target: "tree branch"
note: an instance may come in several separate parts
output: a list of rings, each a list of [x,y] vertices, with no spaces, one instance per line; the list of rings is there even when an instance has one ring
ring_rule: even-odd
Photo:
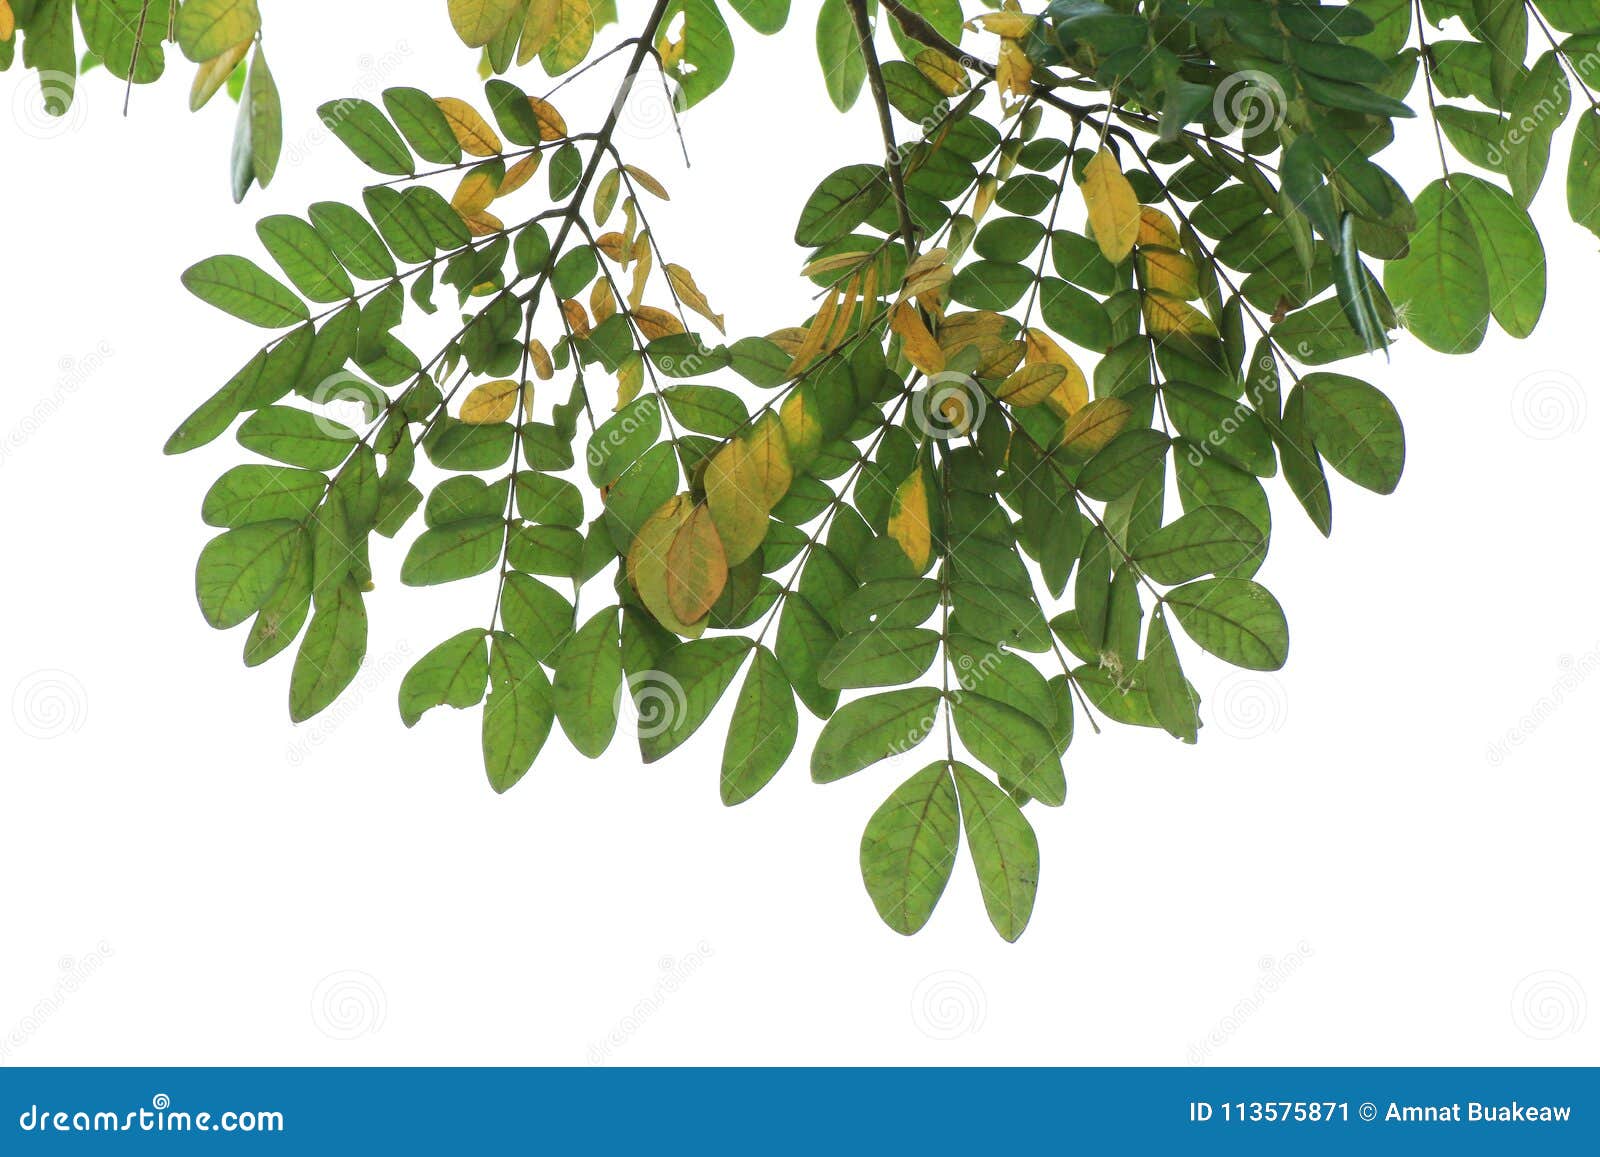
[[[848,0],[865,64],[867,77],[877,110],[885,148],[885,163],[897,207],[901,234],[910,259],[915,260],[917,253],[917,237],[905,189],[903,169],[895,137],[887,91],[873,40],[873,32],[867,11],[866,0]]]

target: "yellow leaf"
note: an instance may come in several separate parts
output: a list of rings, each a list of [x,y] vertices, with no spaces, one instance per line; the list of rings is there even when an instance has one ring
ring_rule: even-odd
[[[1087,379],[1083,371],[1069,354],[1042,330],[1029,328],[1026,335],[1027,361],[1032,364],[1052,364],[1064,367],[1067,373],[1044,401],[1062,418],[1070,417],[1087,403],[1089,396]]]
[[[1141,246],[1152,245],[1162,246],[1174,250],[1181,248],[1179,234],[1175,225],[1163,211],[1152,206],[1143,206],[1140,213],[1140,226],[1137,244]]]
[[[599,249],[609,258],[615,262],[621,262],[627,245],[622,234],[615,231],[611,231],[600,235],[594,240],[595,247]]]
[[[692,515],[692,504],[688,495],[680,494],[670,499],[647,518],[630,545],[626,563],[627,576],[645,606],[663,626],[682,636],[693,637],[703,632],[703,623],[685,623],[675,614],[668,590],[668,558],[671,547],[679,531]]]
[[[777,346],[793,358],[797,356],[804,343],[809,331],[808,329],[799,327],[788,327],[766,335],[766,340]]]
[[[516,61],[520,65],[527,65],[538,55],[555,34],[556,22],[560,5],[559,0],[531,0],[520,35]]]
[[[653,267],[653,258],[649,232],[643,232],[636,238],[633,246],[632,255],[637,263],[634,269],[632,283],[628,298],[631,307],[637,308],[641,305],[649,276]]]
[[[203,107],[226,81],[240,61],[246,56],[255,42],[253,38],[244,40],[199,66],[191,88],[189,108],[194,111]],[[11,34],[7,29],[7,20],[13,16],[7,0],[0,0],[0,41],[10,40]]]
[[[554,371],[553,361],[548,350],[540,340],[536,338],[530,340],[526,346],[536,375],[541,380],[549,380],[553,377]]]
[[[764,502],[759,478],[746,443],[736,438],[728,442],[707,464],[703,478],[709,510],[724,547],[727,564],[734,567],[749,558],[765,539],[768,530],[770,509]]]
[[[616,313],[616,303],[608,278],[600,277],[595,282],[590,293],[590,308],[595,324],[602,324]]]
[[[484,211],[462,217],[471,235],[480,237],[493,235],[503,232],[505,227],[502,221],[496,215]]]
[[[1087,207],[1089,223],[1099,248],[1108,261],[1117,264],[1126,259],[1138,239],[1142,220],[1137,196],[1111,152],[1103,147],[1086,165],[1081,190]]]
[[[1184,254],[1176,250],[1157,246],[1141,246],[1137,252],[1145,288],[1163,293],[1177,298],[1191,300],[1199,297],[1198,272],[1192,261]]]
[[[14,36],[16,24],[14,12],[10,6],[9,0],[0,0],[0,42],[10,41]]]
[[[609,217],[614,209],[620,189],[620,170],[609,170],[597,183],[593,199],[591,214],[596,225],[603,224]]]
[[[499,380],[478,385],[468,395],[461,406],[460,421],[474,425],[490,425],[507,421],[517,409],[518,383],[511,380]]]
[[[701,505],[696,507],[674,536],[668,551],[666,579],[668,598],[674,614],[682,622],[695,622],[708,614],[726,586],[728,575],[727,558],[708,506]]]
[[[1218,330],[1209,318],[1179,298],[1152,291],[1144,294],[1144,315],[1148,332],[1158,338],[1173,336],[1194,337],[1219,337]]]
[[[941,52],[930,48],[918,52],[911,63],[945,96],[953,96],[965,91],[968,86],[967,74],[961,66]]]
[[[805,369],[822,353],[836,317],[843,293],[842,289],[837,286],[830,290],[817,314],[806,329],[804,337],[795,352],[786,376],[793,377]]]
[[[550,76],[560,75],[574,68],[586,58],[592,45],[596,28],[592,0],[558,0],[551,36],[540,50],[541,62]]]
[[[1033,70],[1032,64],[1020,43],[1013,39],[1004,39],[1001,43],[997,63],[996,80],[1002,92],[1016,96],[1030,95]]]
[[[623,166],[625,170],[637,184],[658,198],[664,200],[670,200],[670,196],[667,190],[652,174],[632,164]]]
[[[566,300],[561,303],[561,310],[568,326],[574,335],[578,337],[586,337],[592,331],[588,316],[582,304],[574,300]]]
[[[534,152],[514,163],[511,168],[507,170],[496,194],[497,197],[505,197],[516,191],[528,182],[537,171],[541,162],[541,153]]]
[[[804,470],[814,459],[821,446],[822,432],[820,423],[814,415],[812,406],[808,405],[806,388],[792,391],[779,408],[779,418],[789,450],[792,468]]]
[[[552,142],[565,139],[568,135],[568,129],[562,114],[551,104],[542,98],[531,96],[528,99],[538,125],[541,142]]]
[[[908,361],[920,371],[929,376],[942,372],[946,364],[945,356],[938,342],[928,330],[917,309],[908,303],[903,303],[895,307],[891,317],[891,329],[902,337],[902,349]]]
[[[668,263],[663,266],[669,280],[681,302],[695,312],[710,320],[720,333],[725,333],[724,316],[714,312],[707,299],[697,286],[692,275],[688,269],[680,265]]]
[[[469,218],[487,208],[496,198],[500,182],[499,174],[486,167],[478,167],[470,171],[464,176],[451,200],[450,204],[463,219]]]
[[[975,222],[981,222],[994,201],[998,191],[998,181],[991,175],[984,175],[978,180],[971,216]]]
[[[770,510],[787,494],[792,483],[793,475],[786,438],[780,420],[769,411],[760,418],[746,438],[755,478],[763,501]]]
[[[812,277],[836,271],[852,268],[868,257],[869,253],[862,251],[848,251],[821,258],[807,264],[802,271],[803,276]]]
[[[619,411],[637,398],[642,388],[644,380],[644,365],[641,356],[636,353],[630,353],[620,365],[617,372],[618,386],[618,398],[614,410]]]
[[[1120,398],[1108,397],[1090,401],[1069,418],[1064,425],[1061,444],[1063,448],[1085,457],[1092,455],[1105,447],[1127,425],[1132,409]]]
[[[447,97],[434,99],[436,104],[444,115],[454,135],[464,151],[473,156],[490,157],[498,155],[502,148],[500,138],[473,106],[457,98]]]
[[[677,317],[667,310],[651,306],[639,306],[632,311],[635,322],[646,339],[652,341],[664,337],[685,332],[684,327]]]
[[[893,496],[887,527],[888,536],[896,542],[919,573],[925,571],[931,560],[932,542],[929,503],[926,479],[920,463],[908,477],[899,484]]]
[[[953,271],[948,261],[949,254],[946,248],[937,248],[913,261],[907,269],[901,293],[901,300],[930,293],[949,283],[953,275]]]
[[[1035,17],[1016,12],[1007,11],[980,15],[971,23],[983,30],[1007,39],[1019,39],[1027,37],[1031,32],[1035,22]]]
[[[518,0],[449,0],[448,8],[451,22],[462,41],[470,47],[481,48],[495,38],[519,11]]]
[[[1044,402],[1067,376],[1068,371],[1065,366],[1052,363],[1037,363],[1021,368],[1007,378],[995,391],[996,397],[1013,406],[1033,406]]]

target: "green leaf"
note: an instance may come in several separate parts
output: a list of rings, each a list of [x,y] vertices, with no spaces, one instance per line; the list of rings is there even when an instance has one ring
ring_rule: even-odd
[[[662,423],[660,403],[654,394],[645,394],[612,416],[599,426],[589,440],[586,461],[589,479],[597,486],[603,486],[615,481],[621,474],[655,444],[660,435]]]
[[[1152,712],[1167,732],[1185,743],[1195,743],[1199,726],[1198,701],[1182,671],[1174,643],[1162,609],[1158,607],[1152,617],[1148,630],[1142,671]]]
[[[395,275],[397,266],[378,233],[360,212],[342,203],[328,201],[310,205],[309,214],[313,227],[352,276],[370,281],[387,280]]]
[[[756,795],[778,772],[794,747],[798,730],[798,717],[794,693],[778,657],[765,647],[758,647],[735,706],[724,751],[720,780],[721,800],[727,807],[741,804]]]
[[[1319,372],[1305,375],[1296,391],[1302,395],[1304,424],[1316,447],[1336,470],[1357,484],[1381,494],[1393,493],[1401,479],[1405,457],[1405,439],[1400,417],[1388,398],[1368,383],[1343,375]]]
[[[449,0],[449,15],[456,32],[468,47],[481,48],[494,39],[525,6],[517,0]]]
[[[963,743],[976,758],[997,773],[1003,785],[1023,791],[1047,806],[1059,806],[1065,802],[1066,784],[1055,740],[1048,730],[1033,718],[1009,704],[978,694],[966,693],[955,703],[954,718],[956,729]]]
[[[307,320],[308,312],[304,303],[291,291],[247,258],[233,255],[220,255],[203,260],[190,267],[181,277],[185,287],[202,300],[242,320],[267,328],[284,328]]]
[[[333,591],[331,600],[318,605],[295,660],[290,683],[290,715],[294,722],[303,722],[327,708],[356,676],[366,652],[368,629],[367,617],[361,593],[354,578],[348,578]]]
[[[260,31],[261,21],[256,0],[184,0],[177,14],[176,25],[177,41],[185,56],[196,63],[208,61],[234,46],[253,37]],[[166,16],[160,16],[152,21],[162,26],[166,21]]]
[[[408,728],[414,726],[428,710],[442,705],[462,709],[475,706],[483,700],[488,682],[488,636],[482,629],[472,629],[455,636],[432,649],[411,667],[402,681],[399,693],[399,705],[403,722]]]
[[[1252,581],[1234,578],[1213,578],[1191,583],[1170,592],[1164,599],[1190,637],[1206,651],[1236,666],[1256,670],[1277,670],[1286,663],[1289,641],[1286,619],[1278,602],[1265,588]]]
[[[518,639],[498,631],[492,635],[489,664],[490,687],[482,719],[482,745],[488,782],[497,793],[505,793],[525,776],[547,739],[554,719],[551,686],[534,653]]]
[[[1245,566],[1264,546],[1262,532],[1250,519],[1238,511],[1218,506],[1199,506],[1141,540],[1133,553],[1134,560],[1149,578],[1163,585],[1181,584],[1207,574],[1228,575]]]
[[[413,150],[423,159],[437,165],[457,165],[462,159],[461,145],[443,112],[432,97],[420,89],[405,87],[385,89],[381,97],[385,108]]]
[[[806,247],[822,246],[849,233],[868,218],[889,194],[889,181],[881,165],[855,164],[839,169],[823,180],[804,205],[795,236],[796,244]]]
[[[617,607],[607,607],[595,615],[569,639],[561,651],[555,667],[554,708],[561,727],[575,748],[589,758],[597,758],[605,752],[615,733],[623,672]]]
[[[336,302],[352,296],[354,291],[351,281],[331,249],[311,224],[293,215],[281,214],[263,218],[257,225],[257,232],[264,246],[298,290],[306,297],[317,302]]]
[[[815,744],[811,759],[811,775],[815,782],[824,783],[836,781],[884,759],[906,752],[921,742],[936,722],[941,693],[933,688],[908,688],[872,695],[847,704],[832,715]]]
[[[994,928],[1008,942],[1016,942],[1028,924],[1034,904],[1040,866],[1039,844],[1030,823],[1010,797],[989,779],[963,763],[953,765],[963,824],[987,913]]]
[[[1455,355],[1473,351],[1483,342],[1492,306],[1484,261],[1471,219],[1458,193],[1442,179],[1431,183],[1415,201],[1420,225],[1410,240],[1410,251],[1404,258],[1386,263],[1384,282],[1386,290],[1404,318],[1406,328],[1431,349]]]
[[[298,521],[279,519],[233,529],[211,540],[200,554],[196,570],[196,594],[205,620],[216,629],[228,629],[243,622],[269,599],[289,569],[302,529]]]
[[[863,834],[860,850],[861,873],[867,890],[882,920],[895,931],[909,937],[926,925],[951,876],[959,845],[960,829],[956,789],[949,764],[941,761],[921,770],[898,787],[872,815]]]
[[[264,188],[272,182],[281,155],[283,120],[280,94],[259,44],[253,52],[245,95],[241,102],[240,119],[248,118],[250,171],[255,181]],[[242,199],[243,192],[235,188],[235,201]]]
[[[957,273],[950,287],[950,295],[956,301],[976,309],[999,311],[1010,309],[1018,303],[1034,282],[1034,272],[1020,264],[996,260],[981,260],[967,264]]]
[[[486,573],[499,564],[506,538],[506,524],[503,517],[498,515],[453,522],[425,531],[413,544],[402,566],[401,581],[407,586],[427,586],[450,582]]]
[[[1482,253],[1493,316],[1512,337],[1525,338],[1531,335],[1542,312],[1546,293],[1546,257],[1539,234],[1527,212],[1499,187],[1469,174],[1453,174],[1450,179],[1470,220]]]
[[[320,105],[317,112],[324,125],[364,163],[377,172],[394,176],[409,176],[415,173],[414,160],[403,139],[377,106],[362,98],[350,97]]]
[[[781,30],[787,21],[791,0],[728,0],[729,4],[754,30],[764,35],[771,35]]]
[[[866,66],[857,32],[845,0],[822,0],[816,30],[816,46],[829,98],[841,112],[848,111],[858,98],[866,78]]]
[[[645,763],[655,762],[675,749],[695,732],[714,708],[737,673],[751,647],[750,640],[738,637],[722,637],[681,643],[667,654],[655,679],[646,681],[662,695],[659,712],[647,711],[645,704],[639,703],[639,745]],[[634,691],[636,703],[641,699],[637,685]]]
[[[274,405],[260,408],[241,425],[237,437],[241,445],[255,452],[288,464],[311,470],[326,471],[339,467],[358,444],[355,432],[342,424],[298,408]]]
[[[883,628],[875,627],[841,637],[820,663],[818,674],[820,685],[828,689],[837,689],[900,685],[914,680],[928,669],[937,653],[940,641],[939,633],[925,628]]]
[[[202,507],[202,518],[210,526],[236,528],[248,524],[283,519],[302,521],[309,516],[323,496],[328,480],[322,473],[281,466],[244,465],[228,470],[208,491]]]

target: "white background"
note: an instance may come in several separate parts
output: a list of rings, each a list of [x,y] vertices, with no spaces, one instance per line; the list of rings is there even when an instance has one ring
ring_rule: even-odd
[[[1600,1061],[1587,995],[1600,993],[1594,720],[1600,697],[1600,613],[1595,598],[1600,415],[1590,415],[1597,243],[1567,220],[1562,198],[1565,134],[1536,214],[1550,252],[1552,298],[1537,336],[1450,360],[1405,342],[1363,370],[1395,399],[1408,426],[1409,462],[1398,494],[1380,499],[1335,479],[1335,538],[1323,542],[1277,480],[1273,554],[1262,576],[1289,610],[1294,645],[1286,671],[1252,676],[1189,658],[1208,722],[1197,748],[1126,728],[1080,734],[1068,756],[1068,805],[1030,811],[1043,845],[1043,880],[1030,930],[1012,947],[989,931],[965,857],[930,927],[908,941],[881,926],[859,882],[856,848],[865,818],[917,760],[816,787],[799,755],[756,801],[730,812],[717,802],[716,771],[731,694],[697,739],[664,765],[641,767],[625,741],[595,765],[554,737],[523,785],[499,799],[483,783],[475,713],[436,712],[406,733],[393,703],[403,670],[437,641],[487,617],[488,589],[400,590],[401,543],[380,549],[368,667],[336,709],[298,730],[286,720],[287,657],[250,673],[239,662],[242,634],[209,631],[191,594],[203,490],[243,453],[227,439],[177,461],[159,453],[169,430],[243,362],[262,337],[183,292],[179,271],[216,251],[258,255],[253,220],[330,197],[356,201],[363,170],[316,126],[317,102],[401,83],[478,98],[471,57],[452,37],[442,0],[266,6],[266,44],[287,104],[286,152],[274,186],[233,208],[225,187],[232,104],[186,113],[187,64],[120,113],[120,86],[96,72],[66,122],[43,125],[20,70],[1,78],[0,513],[6,544],[0,605],[0,1063],[1589,1063]],[[694,167],[685,173],[652,83],[624,119],[623,147],[676,193],[652,218],[668,256],[691,266],[737,336],[792,324],[808,311],[791,226],[820,175],[880,150],[870,104],[841,117],[826,103],[802,3],[788,32],[764,41],[740,27],[734,80],[684,123]],[[1412,130],[1385,159],[1411,189],[1438,175],[1429,140]],[[576,131],[598,124],[615,70],[557,100]]]

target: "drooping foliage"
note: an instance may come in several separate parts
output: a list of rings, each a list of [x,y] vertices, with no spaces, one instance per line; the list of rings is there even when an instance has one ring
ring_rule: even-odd
[[[828,97],[879,122],[885,149],[819,178],[794,230],[818,309],[778,333],[729,339],[712,300],[740,287],[701,286],[648,216],[669,190],[621,154],[613,130],[642,69],[661,70],[687,126],[735,65],[733,20],[772,35],[789,23],[787,0],[662,0],[625,9],[589,0],[450,0],[450,19],[489,77],[479,101],[403,87],[323,105],[325,126],[379,176],[361,194],[259,222],[260,244],[277,271],[240,255],[203,260],[183,276],[197,297],[276,334],[178,428],[166,449],[189,452],[232,430],[251,460],[226,471],[207,495],[196,593],[213,627],[246,626],[247,664],[293,650],[289,709],[298,721],[327,708],[356,675],[366,647],[370,536],[407,537],[401,583],[423,587],[487,576],[462,599],[462,630],[417,661],[399,691],[407,727],[437,706],[479,710],[489,784],[504,792],[524,778],[555,729],[593,758],[630,730],[647,762],[675,751],[731,696],[719,789],[728,805],[750,800],[794,757],[801,710],[826,722],[808,758],[813,779],[830,783],[926,745],[925,767],[893,789],[865,827],[860,861],[870,899],[892,929],[912,934],[930,918],[965,839],[994,928],[1015,940],[1032,911],[1041,853],[1025,808],[1062,805],[1074,732],[1109,720],[1196,741],[1205,713],[1182,662],[1197,649],[1245,669],[1281,668],[1290,638],[1280,602],[1256,580],[1273,530],[1266,488],[1281,484],[1325,536],[1341,481],[1386,494],[1400,483],[1406,443],[1395,405],[1370,381],[1403,331],[1448,354],[1475,350],[1492,324],[1526,337],[1544,305],[1544,249],[1528,213],[1575,88],[1583,98],[1566,179],[1572,218],[1600,233],[1600,113],[1586,83],[1600,38],[1600,3],[1587,0],[1208,0],[1057,0],[1036,10],[942,0],[822,0],[813,31]],[[567,77],[585,66],[617,70],[617,98],[582,125],[506,77]],[[1409,193],[1382,166],[1398,121],[1422,112],[1441,176]],[[62,59],[63,0],[3,0],[35,68]],[[461,326],[439,350],[413,351],[406,317],[445,309]],[[79,3],[86,37],[110,68],[124,41],[97,32],[97,14],[140,4]],[[212,80],[249,44],[206,30]],[[255,6],[188,0],[171,12],[182,48],[192,11]],[[363,408],[356,425],[329,416],[332,401]],[[158,72],[161,36],[151,37],[141,68]]]

